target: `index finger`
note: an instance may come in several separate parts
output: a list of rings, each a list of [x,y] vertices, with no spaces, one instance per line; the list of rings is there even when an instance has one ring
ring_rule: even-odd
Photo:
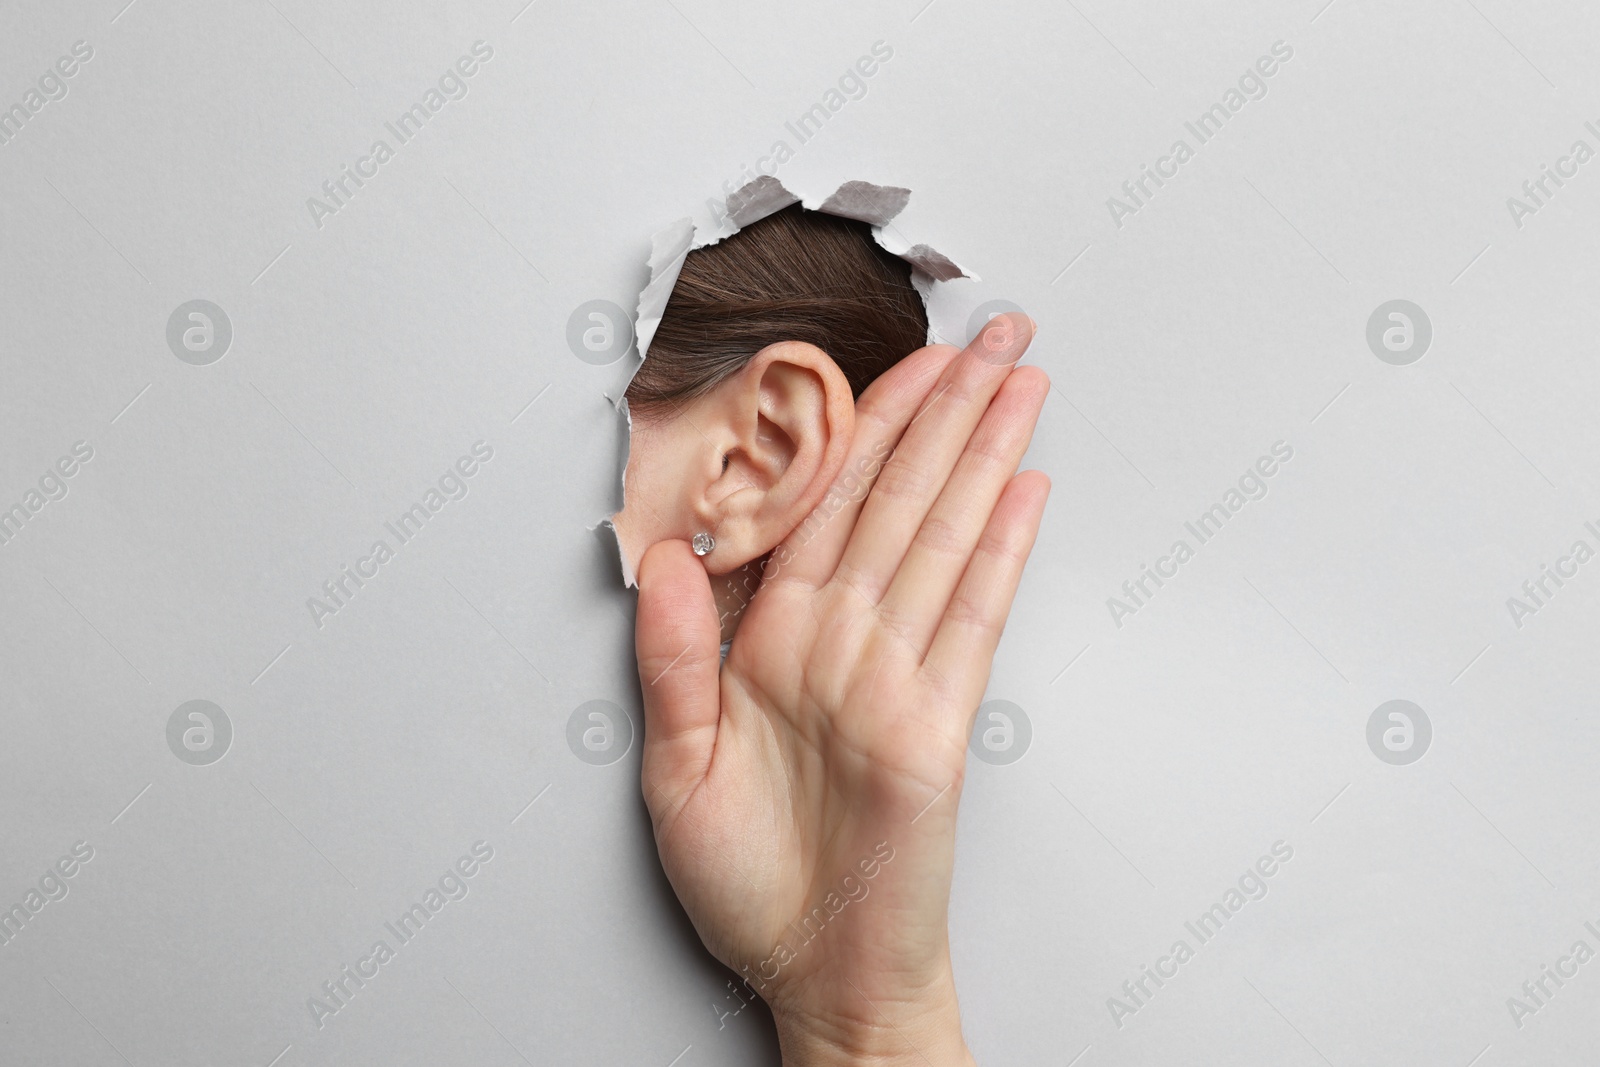
[[[843,469],[821,501],[772,554],[763,572],[763,581],[796,580],[817,588],[833,577],[863,503],[886,460],[958,350],[951,345],[933,345],[919,349],[898,362],[864,390],[857,404],[854,436]]]

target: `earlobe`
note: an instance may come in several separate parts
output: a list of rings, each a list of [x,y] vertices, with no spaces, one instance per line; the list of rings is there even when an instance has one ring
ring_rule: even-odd
[[[712,570],[721,574],[763,556],[783,540],[819,502],[838,473],[854,430],[854,406],[848,382],[833,360],[818,347],[802,342],[782,342],[763,349],[737,375],[723,383],[714,402],[716,430],[730,442],[723,471],[707,489],[705,500],[716,526],[717,549]]]

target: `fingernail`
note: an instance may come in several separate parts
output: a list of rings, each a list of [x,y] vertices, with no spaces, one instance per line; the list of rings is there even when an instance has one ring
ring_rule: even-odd
[[[991,365],[1008,366],[1014,364],[1021,358],[1029,343],[1009,321],[997,316],[983,328],[980,358]]]

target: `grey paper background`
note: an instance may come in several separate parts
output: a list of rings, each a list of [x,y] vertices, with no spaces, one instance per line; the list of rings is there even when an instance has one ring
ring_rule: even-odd
[[[633,362],[589,363],[566,343],[572,315],[590,300],[634,308],[653,232],[741,184],[780,139],[793,151],[778,176],[806,188],[857,178],[914,190],[901,227],[983,276],[952,295],[1024,306],[1042,326],[1031,356],[1055,382],[1030,457],[1056,488],[989,687],[1032,725],[1021,759],[970,762],[953,902],[953,940],[968,1037],[981,1063],[1549,1065],[1595,1062],[1600,962],[1561,963],[1577,940],[1600,951],[1594,652],[1600,561],[1561,564],[1576,540],[1600,550],[1594,468],[1600,159],[1514,213],[1506,203],[1583,141],[1600,151],[1599,14],[1588,4],[1471,0],[1148,3],[756,5],[686,0],[602,4],[143,0],[66,5],[12,0],[0,9],[0,106],[23,106],[0,150],[0,508],[23,507],[0,552],[0,906],[25,910],[0,952],[0,1064],[739,1064],[776,1061],[766,1016],[734,1005],[660,875],[640,797],[631,611],[611,547],[585,529],[614,506],[622,436],[611,405]],[[1116,620],[1107,605],[1280,440],[1294,455],[1136,613]],[[320,1028],[307,1006],[479,842],[494,856]],[[1397,298],[1424,310],[1433,338],[1419,360],[1394,366],[1368,347],[1368,317]],[[1368,747],[1368,718],[1388,700],[1412,701],[1432,726],[1423,758],[1397,766]],[[221,307],[233,334],[222,358],[196,366],[167,344],[168,318],[192,299]],[[599,767],[568,747],[568,719],[592,700],[633,721],[633,744]],[[1205,145],[1185,129],[1280,40],[1294,52]],[[1203,946],[1186,930],[1278,841],[1294,854]],[[403,146],[385,130],[481,40],[493,53]],[[493,451],[404,545],[385,531],[479,443]],[[878,41],[894,52],[802,145],[791,129]],[[382,537],[395,553],[320,626],[306,603]],[[1181,138],[1195,153],[1119,227],[1107,202]],[[306,202],[384,138],[395,152],[319,226]],[[1129,1015],[1107,1005],[1183,937],[1196,952]],[[1578,571],[1518,619],[1507,605],[1546,565]],[[26,96],[80,40],[93,52],[35,111]],[[1507,1003],[1548,966],[1578,970],[1519,1015]],[[209,739],[168,721],[195,699],[223,710]],[[80,841],[93,859],[46,875]]]

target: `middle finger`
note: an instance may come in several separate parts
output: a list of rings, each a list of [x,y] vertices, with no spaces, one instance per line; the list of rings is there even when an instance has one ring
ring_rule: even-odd
[[[951,363],[931,395],[896,446],[866,500],[836,574],[874,604],[880,601],[990,402],[1032,340],[1032,320],[1020,313],[1007,313],[992,319]]]

